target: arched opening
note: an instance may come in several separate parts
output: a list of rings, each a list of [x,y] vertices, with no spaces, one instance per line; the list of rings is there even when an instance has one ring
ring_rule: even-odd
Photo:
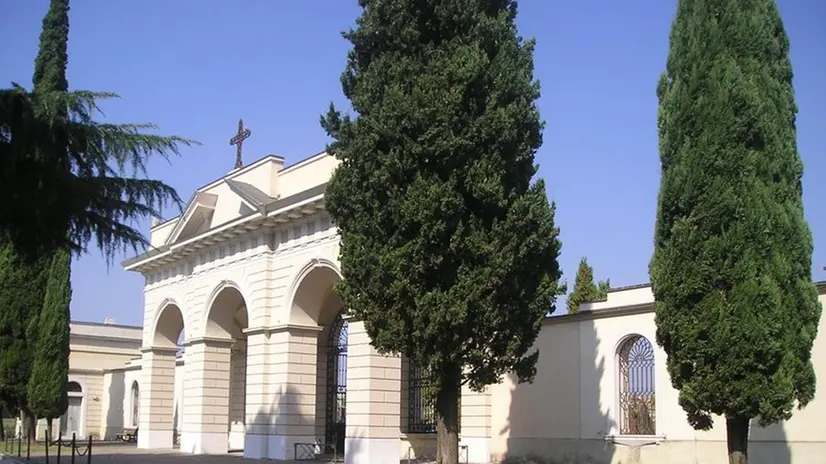
[[[133,427],[138,427],[139,422],[140,404],[140,399],[139,386],[137,381],[133,381],[131,388],[131,398],[130,419],[129,424]]]
[[[637,334],[627,337],[619,346],[617,352],[618,390],[618,398],[620,414],[620,435],[656,435],[655,413],[656,409],[655,386],[655,362],[653,346],[647,338]]]
[[[174,357],[171,368],[171,382],[168,379],[169,372],[147,370],[141,374],[151,377],[151,382],[171,383],[172,384],[170,417],[172,417],[171,430],[171,443],[173,447],[179,446],[182,427],[182,416],[176,413],[183,408],[183,379],[184,342],[186,335],[184,318],[182,311],[178,305],[171,301],[167,301],[162,306],[156,321],[153,338],[153,348],[175,349]],[[148,395],[148,391],[141,392],[137,381],[133,383],[131,410],[132,426],[140,431],[141,419],[140,409],[142,403],[150,407],[154,407],[145,399],[141,401],[141,393]],[[164,428],[165,431],[171,428]],[[155,396],[159,396],[156,391]]]
[[[316,355],[316,397],[315,420],[316,436],[324,438],[324,453],[336,452],[340,455],[344,452],[346,421],[348,326],[340,299],[332,288],[340,279],[338,272],[332,268],[325,265],[318,265],[305,274],[298,283],[291,305],[290,323],[320,327]]]
[[[229,451],[243,451],[245,442],[246,406],[247,343],[247,338],[244,331],[248,326],[248,314],[245,299],[238,289],[231,285],[225,284],[215,296],[210,307],[206,325],[206,337],[232,341],[229,346],[229,362],[228,381],[229,389],[227,393],[229,401],[226,419],[227,423],[227,447]]]
[[[67,386],[68,405],[66,411],[60,418],[60,435],[65,438],[70,438],[74,435],[79,437],[85,436],[85,431],[83,426],[84,414],[84,392],[82,387],[77,381],[68,381]]]

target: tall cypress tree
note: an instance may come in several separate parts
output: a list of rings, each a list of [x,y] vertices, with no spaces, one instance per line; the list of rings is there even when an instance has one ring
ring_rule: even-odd
[[[325,202],[341,233],[340,260],[344,279],[338,288],[345,306],[357,320],[363,321],[372,344],[381,352],[401,353],[432,374],[435,387],[440,462],[454,464],[458,459],[458,403],[461,383],[479,390],[514,371],[521,382],[534,379],[539,352],[531,349],[548,311],[553,311],[561,274],[557,260],[561,246],[543,180],[532,181],[537,169],[533,158],[542,141],[542,126],[536,105],[540,90],[533,76],[533,42],[522,41],[515,24],[517,10],[515,1],[422,0],[364,0],[357,26],[344,35],[353,45],[342,80],[343,91],[358,115],[352,119],[331,108],[321,123],[334,140],[329,149],[341,162],[327,187]]]
[[[35,335],[34,352],[31,375],[28,382],[28,406],[34,417],[47,419],[50,431],[53,418],[61,416],[67,408],[67,392],[69,348],[69,305],[71,297],[70,269],[71,259],[69,250],[64,246],[55,250],[51,259],[42,308],[31,331]],[[39,51],[36,58],[33,84],[35,93],[58,92],[68,92],[66,73],[68,62],[67,48],[69,27],[68,0],[52,0],[43,22]],[[55,154],[47,157],[58,164],[53,168],[70,173],[69,157],[62,154],[67,153],[68,145],[63,137],[58,137],[55,144],[49,148],[56,150]],[[70,228],[67,222],[64,229]]]
[[[814,397],[816,380],[810,356],[821,312],[811,273],[812,237],[802,210],[802,163],[796,147],[795,107],[788,39],[775,0],[681,0],[672,27],[667,67],[658,86],[660,152],[662,171],[655,236],[655,250],[649,270],[656,301],[657,343],[666,351],[668,372],[691,425],[698,430],[712,427],[712,414],[725,416],[730,463],[746,463],[749,425],[755,417],[762,426],[791,418],[795,406],[803,407]]]

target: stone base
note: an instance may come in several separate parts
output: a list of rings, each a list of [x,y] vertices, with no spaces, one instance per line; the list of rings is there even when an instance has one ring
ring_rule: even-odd
[[[195,454],[227,454],[228,450],[228,437],[226,433],[188,432],[184,431],[181,436],[181,444],[180,449],[182,453]]]
[[[265,435],[255,435],[247,433],[244,440],[244,458],[255,459],[267,459],[268,455],[268,444],[269,436]]]
[[[292,436],[270,435],[262,438],[267,438],[267,459],[274,460],[292,460],[296,459],[295,454],[296,443],[316,443],[316,438],[312,436]]]
[[[399,438],[355,438],[347,437],[345,440],[345,464],[397,464],[401,461],[400,450],[401,443]]]
[[[140,449],[173,449],[173,432],[170,430],[145,430],[141,429],[138,434],[137,441],[137,447]]]
[[[228,437],[228,451],[241,451],[245,449],[245,432],[242,430],[234,430],[229,432]]]
[[[483,437],[465,437],[460,439],[460,446],[462,445],[467,446],[467,462],[473,464],[490,462],[490,439]],[[460,448],[460,462],[465,462],[462,458]]]

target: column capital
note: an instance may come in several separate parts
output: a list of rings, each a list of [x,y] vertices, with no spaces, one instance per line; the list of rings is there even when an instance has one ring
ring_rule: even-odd
[[[178,347],[160,346],[152,345],[154,346],[144,346],[140,347],[140,352],[143,353],[174,355],[178,352],[179,348]]]
[[[205,337],[198,337],[186,340],[184,344],[185,347],[202,344],[209,346],[213,346],[230,347],[234,342],[233,338],[211,337],[203,336]]]
[[[280,324],[272,326],[262,326],[243,329],[241,332],[248,336],[262,334],[266,336],[269,336],[274,333],[287,332],[321,332],[324,328],[316,325],[300,324],[292,324],[288,323],[286,324]]]

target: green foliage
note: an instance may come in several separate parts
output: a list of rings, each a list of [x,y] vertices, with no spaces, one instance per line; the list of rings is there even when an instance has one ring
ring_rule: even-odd
[[[804,169],[795,144],[795,105],[788,39],[774,0],[733,0],[713,2],[681,0],[672,28],[667,68],[658,86],[660,152],[662,172],[655,237],[655,250],[649,270],[656,301],[657,343],[667,352],[667,365],[673,386],[680,390],[679,401],[693,427],[706,430],[712,426],[712,414],[724,415],[747,435],[748,419],[758,417],[763,425],[789,419],[795,406],[803,407],[814,397],[816,380],[810,356],[821,312],[811,274],[812,237],[803,213],[801,177]]]
[[[600,301],[605,299],[610,288],[610,280],[607,279],[598,283],[594,282],[593,268],[587,263],[587,259],[584,256],[580,261],[575,280],[574,287],[566,302],[569,314],[574,314],[579,312],[581,303]]]
[[[35,69],[33,79],[35,92],[54,91],[68,91],[69,86],[66,76],[66,70],[68,63],[68,55],[67,51],[69,28],[69,20],[68,16],[69,6],[68,0],[51,0],[49,9],[43,19],[38,52],[35,62]]]
[[[27,410],[26,387],[31,370],[31,362],[33,355],[31,340],[29,338],[29,322],[39,314],[43,302],[48,265],[48,258],[44,257],[34,259],[26,258],[15,252],[12,246],[2,246],[0,250],[0,398],[12,410]]]
[[[110,265],[116,252],[123,250],[137,250],[149,244],[146,239],[134,225],[137,220],[151,216],[161,216],[160,210],[170,202],[180,205],[181,200],[174,189],[161,181],[133,177],[146,174],[146,165],[152,155],[159,155],[169,160],[171,155],[178,155],[180,146],[191,146],[199,143],[176,136],[168,137],[146,133],[156,128],[150,124],[111,124],[94,121],[100,100],[117,97],[113,94],[86,91],[30,93],[19,87],[0,91],[0,128],[5,128],[5,135],[0,129],[0,157],[3,169],[0,173],[0,194],[12,200],[0,205],[0,232],[6,233],[20,249],[28,252],[69,246],[75,252],[84,252],[93,239]],[[66,151],[53,150],[63,142],[70,148]],[[66,160],[70,170],[56,169]],[[62,116],[68,110],[69,121]]]
[[[52,259],[43,307],[38,318],[38,336],[37,343],[34,347],[34,355],[31,375],[28,381],[28,407],[36,417],[51,419],[61,416],[66,410],[68,403],[66,385],[68,380],[70,332],[69,328],[70,316],[69,305],[71,297],[71,283],[70,279],[71,257],[67,249],[58,249]]]
[[[344,279],[338,288],[344,305],[357,320],[363,320],[373,345],[380,351],[400,353],[434,373],[439,390],[457,388],[460,380],[479,390],[513,370],[523,382],[533,380],[538,351],[529,352],[548,312],[553,310],[561,275],[557,259],[561,245],[543,180],[530,183],[536,172],[534,155],[542,140],[542,125],[535,102],[539,95],[538,83],[533,80],[533,43],[521,41],[515,27],[516,5],[513,1],[488,2],[387,0],[361,3],[364,8],[355,28],[343,34],[353,45],[342,80],[343,90],[358,115],[354,119],[331,108],[321,123],[335,141],[327,148],[341,161],[327,188],[325,202],[341,233],[340,258]]]

